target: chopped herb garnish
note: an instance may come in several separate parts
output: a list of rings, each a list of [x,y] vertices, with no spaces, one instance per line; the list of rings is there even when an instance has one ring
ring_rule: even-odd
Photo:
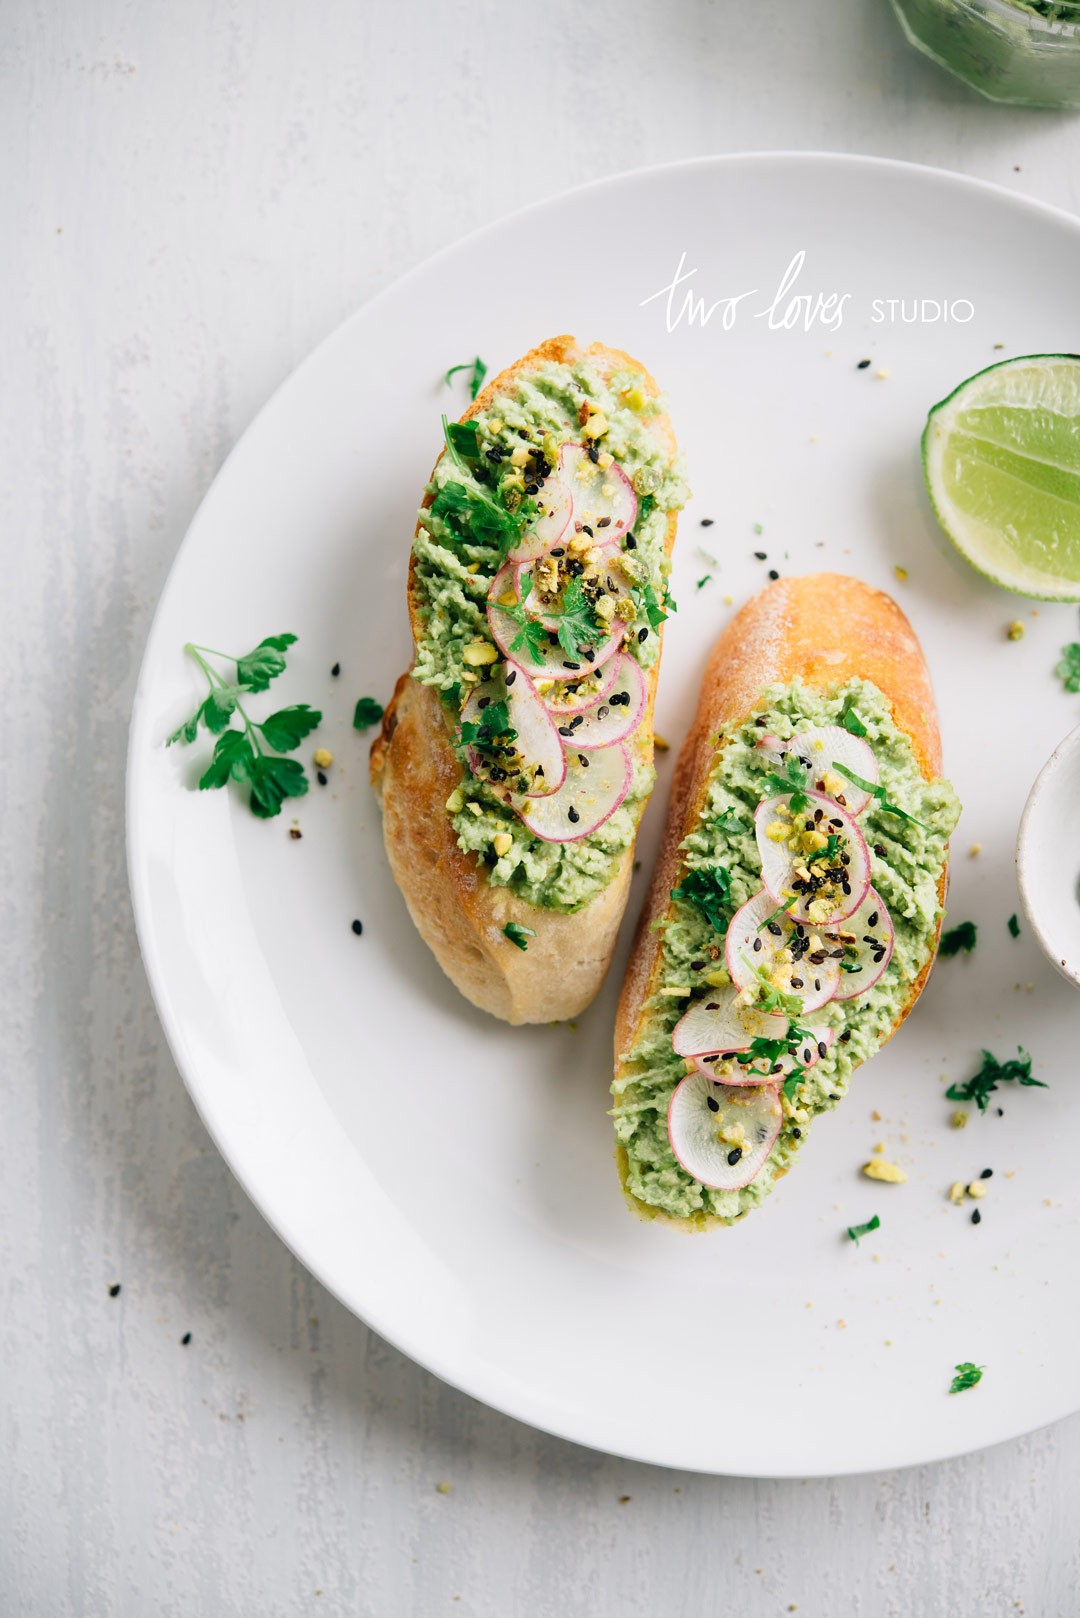
[[[1015,913],[1010,916],[1007,924],[1009,933],[1014,939],[1019,937],[1020,929],[1017,915]]]
[[[575,658],[591,650],[602,637],[602,632],[597,626],[592,603],[586,595],[581,577],[573,577],[563,594],[563,604],[557,630],[559,644],[570,658]]]
[[[869,1221],[863,1224],[847,1227],[847,1235],[858,1245],[860,1237],[880,1228],[880,1218],[875,1214]]]
[[[480,450],[477,425],[475,421],[460,423],[447,423],[446,430],[447,441],[453,452],[466,460],[478,461],[480,457]]]
[[[640,589],[632,589],[632,596],[639,613],[644,612],[649,624],[655,632],[665,620],[669,611],[677,610],[665,583],[663,604],[659,599],[651,583],[645,582]]]
[[[999,1082],[1016,1081],[1022,1086],[1048,1087],[1045,1083],[1034,1078],[1031,1073],[1031,1056],[1018,1045],[1018,1059],[1011,1058],[1002,1064],[987,1050],[983,1049],[983,1064],[979,1071],[969,1079],[949,1087],[946,1092],[947,1099],[958,1101],[975,1101],[982,1113],[986,1113],[990,1096],[997,1088]]]
[[[761,535],[763,532],[763,525],[756,521],[753,525],[753,532],[757,535]]]
[[[479,719],[463,721],[460,728],[460,745],[490,748],[497,741],[505,746],[517,739],[517,731],[510,726],[508,703],[504,700],[491,703],[481,711]]]
[[[205,674],[211,688],[208,696],[190,719],[168,738],[168,744],[194,742],[200,723],[217,738],[211,761],[198,783],[200,790],[222,788],[230,779],[249,788],[249,807],[259,819],[278,815],[285,798],[306,795],[309,781],[300,762],[276,755],[293,751],[321,722],[322,713],[303,703],[276,711],[261,723],[250,719],[239,698],[245,693],[261,693],[285,669],[285,652],[297,637],[285,634],[264,639],[253,651],[239,658],[189,643],[185,648]],[[206,659],[212,657],[235,665],[236,678],[228,683]],[[241,718],[243,730],[229,725],[234,713]]]
[[[825,846],[812,852],[806,857],[805,864],[808,866],[816,861],[825,860],[830,864],[839,856],[841,840],[839,833],[829,833],[827,837],[827,841]]]
[[[722,865],[717,864],[697,868],[687,871],[680,886],[670,891],[670,898],[691,903],[704,917],[715,931],[723,931],[727,924],[724,912],[726,908],[730,908],[731,873]]]
[[[1080,643],[1073,642],[1062,648],[1062,658],[1056,666],[1056,673],[1062,678],[1066,692],[1073,693],[1080,692]]]
[[[697,549],[697,553],[710,567],[714,568],[718,567],[718,559],[703,547],[699,546]]]
[[[849,695],[845,699],[840,719],[843,728],[853,735],[864,738],[867,734],[867,728],[855,712],[852,703],[852,699]]]
[[[884,787],[869,782],[841,763],[834,762],[832,768],[861,789],[870,793],[884,811],[903,819],[911,821],[929,830],[925,823],[913,815],[892,803],[887,798]]]
[[[796,1066],[783,1081],[782,1089],[784,1097],[790,1102],[794,1102],[796,1089],[801,1081],[805,1076],[806,1069]],[[783,1052],[784,1042],[775,1042],[761,1041],[762,1044],[778,1043],[782,1046],[781,1055]]]
[[[955,1375],[949,1389],[950,1394],[955,1394],[976,1386],[981,1380],[985,1366],[978,1366],[970,1362],[963,1362],[955,1366]]]
[[[970,921],[966,921],[943,933],[940,942],[940,953],[946,956],[955,956],[962,950],[970,954],[974,949],[977,941],[977,925]]]
[[[523,648],[532,662],[541,662],[549,647],[548,632],[540,621],[529,617],[521,603],[503,608],[518,626],[518,632],[510,644],[509,651],[519,653]]]
[[[699,592],[712,578],[712,574],[710,573],[696,581],[696,587]]]
[[[750,830],[750,826],[737,815],[736,811],[729,807],[712,820],[711,824],[714,829],[722,831],[728,835]]]
[[[384,713],[384,707],[375,700],[369,697],[361,697],[357,702],[354,710],[353,727],[359,731],[364,731],[380,721]]]
[[[463,371],[472,372],[469,381],[470,396],[472,400],[476,399],[487,372],[487,365],[478,355],[473,361],[464,363],[452,367],[444,374],[444,384],[449,386],[454,375]]]
[[[536,936],[535,930],[524,927],[511,920],[502,930],[505,936],[522,951],[526,951],[528,947],[527,939]]]

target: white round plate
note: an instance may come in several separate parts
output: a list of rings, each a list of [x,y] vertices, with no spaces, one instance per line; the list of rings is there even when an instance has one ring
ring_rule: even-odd
[[[1076,1054],[1080,1001],[1007,918],[1019,909],[1011,856],[1027,787],[1077,711],[1051,672],[1076,611],[1009,598],[969,570],[936,529],[921,486],[918,441],[928,407],[993,359],[1075,345],[1080,226],[1074,219],[955,175],[877,160],[812,154],[713,158],[631,174],[566,195],[483,231],[419,268],[348,321],[282,387],[236,446],[191,526],[162,597],[139,682],[130,743],[129,861],[142,949],[171,1048],[202,1116],[243,1185],[290,1247],[347,1306],[437,1375],[511,1415],[592,1447],[677,1467],[756,1476],[839,1473],[933,1460],[1024,1432],[1080,1407]],[[403,590],[415,509],[440,443],[439,412],[464,407],[463,377],[447,390],[441,373],[479,353],[493,372],[560,331],[637,354],[666,388],[696,494],[680,523],[657,726],[671,743],[638,847],[642,864],[608,986],[577,1025],[512,1030],[470,1008],[433,964],[389,875],[352,704],[363,694],[386,700],[410,652]],[[922,637],[936,681],[948,769],[967,807],[956,841],[949,919],[979,923],[975,955],[940,961],[919,1009],[833,1115],[818,1121],[797,1171],[741,1226],[694,1239],[639,1222],[623,1206],[613,1169],[608,1092],[614,1007],[631,929],[659,834],[670,771],[714,636],[773,566],[784,574],[835,568],[894,591]],[[336,754],[329,785],[265,824],[229,794],[192,792],[197,752],[162,745],[201,695],[186,640],[238,651],[283,630],[299,635],[286,674],[254,708],[308,700],[327,715],[317,740]],[[942,1079],[971,1075],[984,1045],[1001,1058],[1028,1046],[1047,1089],[1003,1087],[989,1113],[953,1130]],[[902,1186],[873,1184],[858,1172],[878,1142],[909,1174]],[[946,1190],[993,1168],[978,1228]],[[969,1359],[987,1367],[981,1386],[950,1398],[953,1366]],[[714,311],[705,325],[678,318],[688,289]],[[876,1213],[882,1228],[856,1248],[845,1228]],[[772,312],[776,289],[800,252],[803,269]]]

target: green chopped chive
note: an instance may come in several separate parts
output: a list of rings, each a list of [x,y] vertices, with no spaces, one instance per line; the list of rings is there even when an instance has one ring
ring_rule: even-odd
[[[949,1394],[955,1394],[976,1386],[981,1380],[985,1366],[978,1366],[971,1362],[961,1362],[955,1366],[955,1374],[949,1389]]]
[[[444,374],[444,384],[449,386],[454,375],[463,371],[472,372],[469,380],[470,398],[475,401],[487,372],[487,365],[478,355],[472,362],[466,362],[452,367]]]
[[[957,955],[961,950],[970,953],[974,950],[977,940],[977,925],[970,921],[966,921],[943,933],[940,943],[940,954],[949,957]]]
[[[528,938],[537,936],[535,930],[523,926],[511,920],[502,930],[509,941],[522,951],[526,951],[528,947]]]
[[[857,1246],[861,1237],[880,1228],[880,1218],[875,1214],[869,1221],[863,1224],[847,1227],[847,1235]]]
[[[982,1068],[969,1079],[949,1087],[946,1092],[946,1098],[956,1101],[975,1101],[983,1114],[987,1111],[990,1096],[997,1088],[999,1082],[1016,1081],[1021,1086],[1048,1087],[1045,1083],[1034,1078],[1031,1072],[1031,1055],[1018,1045],[1018,1058],[1011,1058],[1002,1063],[991,1053],[984,1048]]]

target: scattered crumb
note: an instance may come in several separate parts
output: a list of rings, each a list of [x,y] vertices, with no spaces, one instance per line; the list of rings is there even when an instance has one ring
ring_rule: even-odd
[[[654,735],[654,745],[657,751],[665,752],[670,750],[670,743],[658,733]]]
[[[837,1322],[838,1329],[846,1329],[847,1322],[840,1318]]]
[[[863,1174],[870,1179],[890,1183],[904,1183],[907,1179],[906,1173],[902,1168],[879,1157],[875,1157],[861,1167]]]
[[[950,1121],[953,1127],[958,1129],[963,1128],[967,1125],[969,1114],[960,1108],[953,1113]]]
[[[876,370],[875,375],[876,379],[888,379],[891,374],[889,368],[883,367]]]
[[[874,1155],[882,1154],[885,1149],[885,1142],[879,1142],[872,1148]]]
[[[291,840],[300,840],[302,837],[302,832],[300,828],[295,826],[289,828],[289,836]]]
[[[881,1121],[882,1116],[876,1109],[871,1112],[871,1119],[874,1121]]]
[[[969,852],[971,857],[977,857],[981,852],[981,843],[976,842],[972,844]]]
[[[446,1495],[451,1492],[451,1484],[447,1481],[439,1481],[436,1486],[437,1492]]]
[[[621,1505],[624,1505],[630,1502],[632,1496],[626,1495],[619,1497],[618,1503]]]
[[[322,769],[328,768],[333,762],[333,754],[328,749],[320,748],[314,752],[313,759],[316,766]]]
[[[963,1182],[958,1181],[953,1183],[949,1191],[948,1196],[949,1200],[955,1204],[960,1204],[963,1200],[965,1192],[965,1188]]]
[[[1023,622],[1019,620],[1015,620],[1008,625],[1007,634],[1007,638],[1011,641],[1020,641],[1024,636],[1026,631]]]
[[[894,568],[895,575],[900,582],[906,581],[908,577],[908,570],[900,565],[896,565]]]
[[[978,1199],[985,1196],[988,1188],[985,1182],[977,1180],[970,1183],[967,1187],[967,1194],[974,1199]]]

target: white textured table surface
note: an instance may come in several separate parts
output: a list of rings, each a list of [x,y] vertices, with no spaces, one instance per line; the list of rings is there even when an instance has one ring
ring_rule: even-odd
[[[432,250],[524,201],[624,167],[716,151],[803,147],[872,152],[957,168],[1069,208],[1080,208],[1080,119],[990,107],[904,46],[885,0],[749,7],[722,0],[497,6],[490,0],[356,5],[355,0],[9,1],[0,24],[4,364],[0,947],[2,1118],[0,1612],[46,1618],[191,1614],[507,1615],[774,1615],[946,1618],[983,1614],[1070,1618],[1077,1611],[1080,1420],[954,1463],[894,1474],[798,1485],[685,1476],[606,1458],[530,1431],[434,1381],[348,1315],[291,1258],[238,1188],[201,1127],[166,1050],[138,958],[124,870],[122,794],[127,717],[147,624],[178,543],[225,454],[274,385],[355,306]]]

